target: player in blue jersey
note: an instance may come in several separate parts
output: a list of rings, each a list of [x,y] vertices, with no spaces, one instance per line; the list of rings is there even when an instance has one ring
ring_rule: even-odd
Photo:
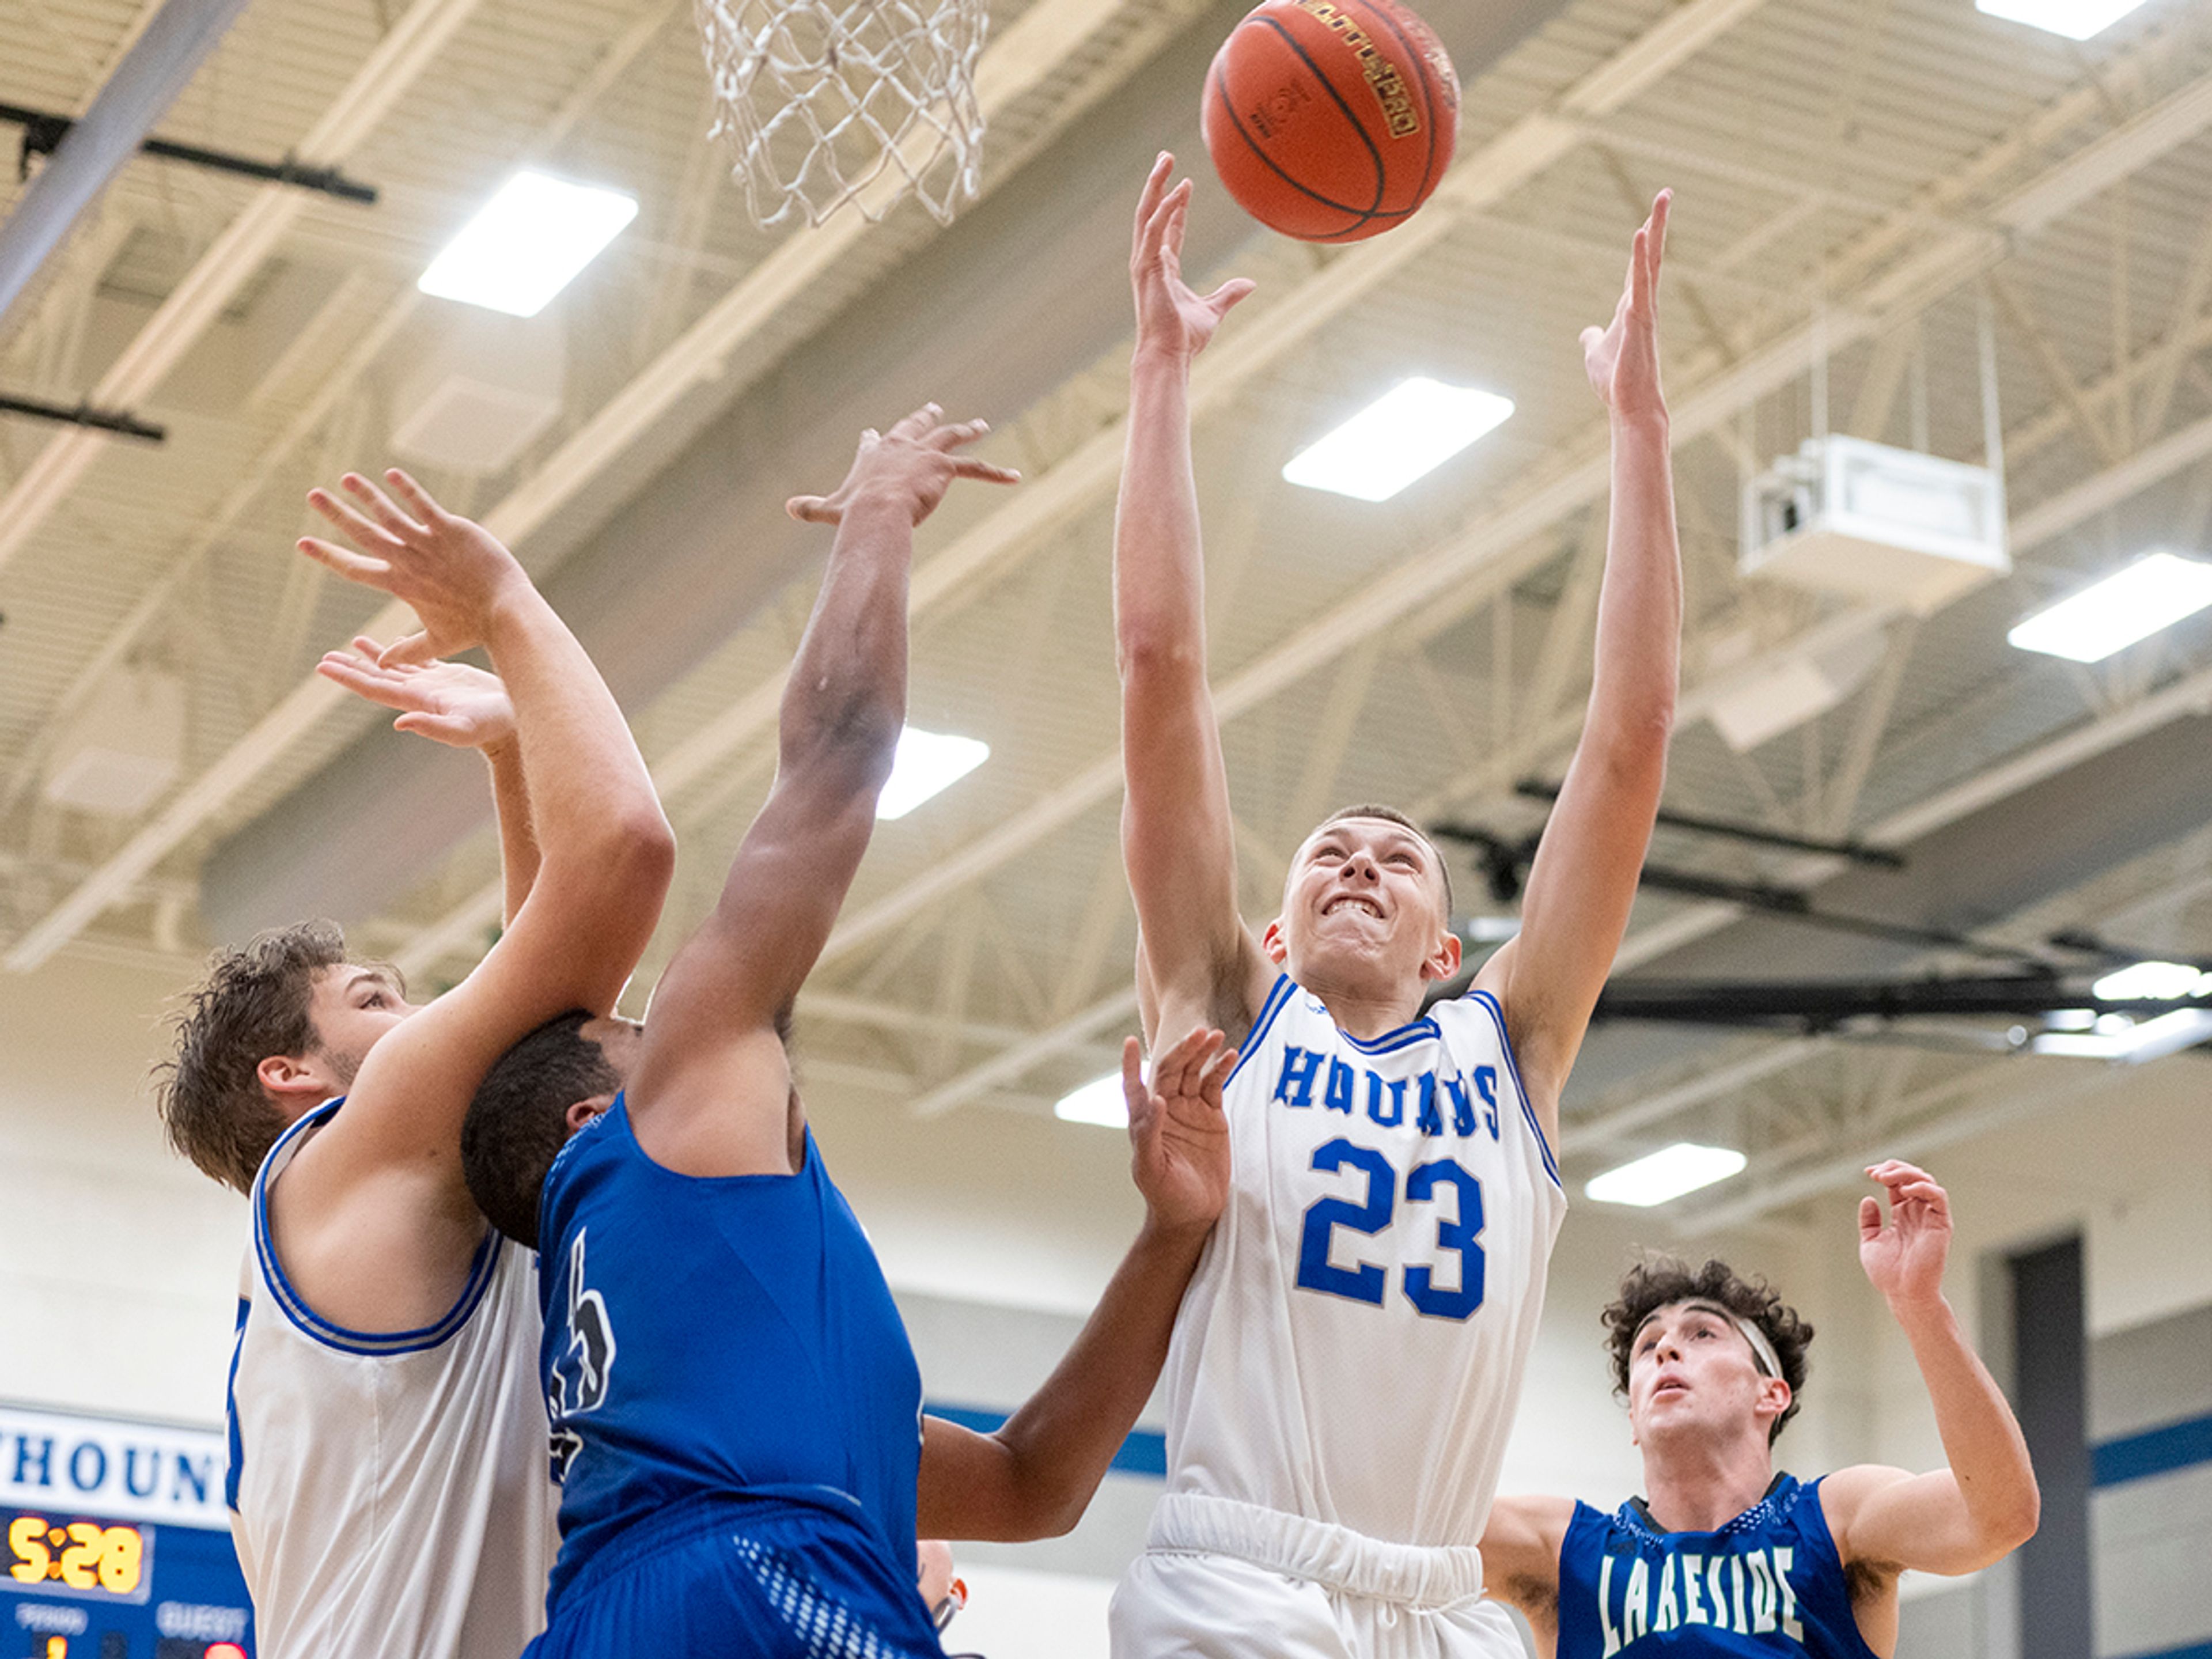
[[[1811,1330],[1762,1283],[1748,1283],[1717,1261],[1697,1272],[1663,1260],[1633,1268],[1605,1314],[1617,1389],[1626,1396],[1648,1492],[1607,1516],[1563,1497],[1501,1497],[1481,1542],[1491,1594],[1520,1608],[1555,1659],[1611,1659],[1613,1655],[1886,1656],[1897,1644],[1899,1575],[1907,1569],[1955,1576],[1984,1568],[2025,1542],[2038,1524],[2039,1493],[2024,1440],[2004,1397],[1964,1337],[1941,1288],[1952,1227],[1946,1193],[1922,1170],[1892,1160],[1868,1170],[1888,1191],[1890,1218],[1873,1196],[1860,1204],[1861,1262],[1908,1339],[1929,1392],[1949,1466],[1922,1475],[1881,1465],[1855,1465],[1806,1484],[1772,1469],[1771,1443],[1797,1407]]]
[[[719,904],[666,969],[643,1028],[574,1015],[526,1038],[486,1079],[462,1136],[471,1192],[501,1230],[542,1249],[543,1353],[563,1534],[537,1659],[659,1653],[785,1659],[885,1659],[941,1652],[916,1582],[915,1537],[1018,1539],[1064,1531],[1077,1518],[1155,1382],[1179,1300],[1229,1183],[1219,1081],[1235,1059],[1217,1032],[1199,1032],[1159,1059],[1149,1088],[1138,1078],[1133,1041],[1123,1057],[1146,1224],[1071,1353],[1036,1396],[994,1436],[921,1416],[920,1375],[884,1278],[810,1136],[785,1045],[787,1022],[864,853],[904,717],[907,582],[914,531],[959,477],[1011,483],[1012,475],[963,455],[983,425],[941,426],[933,406],[862,442],[851,473],[835,495],[793,501],[796,516],[838,526],[820,595],[787,683],[776,781],[738,851]]]

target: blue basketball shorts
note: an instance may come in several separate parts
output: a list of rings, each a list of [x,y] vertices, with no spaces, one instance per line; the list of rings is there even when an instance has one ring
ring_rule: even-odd
[[[945,1659],[916,1585],[869,1531],[830,1511],[798,1502],[717,1498],[684,1503],[625,1535],[586,1565],[552,1610],[548,1629],[527,1648],[522,1659]]]

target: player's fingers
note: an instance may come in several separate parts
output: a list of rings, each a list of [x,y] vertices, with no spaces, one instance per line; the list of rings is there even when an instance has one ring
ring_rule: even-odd
[[[340,498],[320,488],[309,490],[307,499],[309,506],[365,552],[381,556],[400,550],[398,540]]]
[[[1136,240],[1142,242],[1161,196],[1164,193],[1174,167],[1174,156],[1164,149],[1158,155],[1139,195],[1134,221]]]
[[[1142,1073],[1141,1045],[1134,1035],[1125,1037],[1121,1059],[1121,1073],[1126,1101],[1133,1118],[1136,1108],[1145,1100],[1146,1085]]]
[[[1639,228],[1634,235],[1631,266],[1631,308],[1640,313],[1649,312],[1652,290],[1649,254],[1649,228]]]
[[[401,469],[392,468],[386,471],[385,477],[389,486],[427,526],[438,526],[450,522],[453,518],[420,483]]]
[[[349,580],[380,586],[381,579],[389,575],[391,567],[386,561],[356,553],[321,538],[302,537],[296,544],[299,550]]]
[[[350,641],[351,649],[362,659],[372,664],[379,660],[385,647],[383,643],[367,635],[358,635]]]
[[[953,471],[957,477],[1003,484],[1016,484],[1022,481],[1020,473],[1016,470],[966,457],[959,457],[953,459]]]
[[[398,677],[362,664],[358,659],[332,653],[325,657],[317,665],[318,673],[366,700],[392,708],[403,708],[414,706]]]
[[[1664,257],[1667,229],[1671,210],[1673,191],[1668,187],[1661,190],[1656,198],[1649,222],[1651,229],[1650,261],[1655,276]]]
[[[977,441],[991,431],[988,421],[980,418],[939,426],[927,434],[927,441],[940,450],[951,450]]]
[[[819,524],[836,522],[837,515],[831,510],[826,499],[818,495],[799,495],[787,500],[786,511],[789,516],[802,522]]]
[[[381,528],[396,539],[404,540],[423,533],[423,526],[399,510],[383,492],[359,473],[348,472],[341,477],[341,485],[365,507]]]
[[[942,416],[941,407],[934,402],[929,402],[895,423],[890,434],[894,438],[917,440],[937,426]]]
[[[1219,316],[1224,316],[1255,290],[1257,284],[1250,279],[1233,278],[1225,282],[1206,298],[1206,303]]]
[[[424,664],[435,659],[437,653],[434,644],[427,631],[420,631],[404,637],[386,648],[381,659],[382,665],[388,667]]]
[[[1881,1230],[1881,1214],[1880,1202],[1870,1196],[1862,1199],[1859,1207],[1858,1221],[1863,1242],[1870,1241],[1878,1237]]]

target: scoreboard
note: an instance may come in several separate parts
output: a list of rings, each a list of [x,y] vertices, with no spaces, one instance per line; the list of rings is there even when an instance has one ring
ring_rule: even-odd
[[[252,1607],[232,1544],[224,1493],[227,1437],[216,1431],[0,1405],[0,1659],[252,1659]]]

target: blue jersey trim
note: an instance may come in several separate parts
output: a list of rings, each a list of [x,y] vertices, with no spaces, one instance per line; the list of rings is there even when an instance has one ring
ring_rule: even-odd
[[[1494,1024],[1510,1076],[1525,1118],[1536,1139],[1545,1169],[1555,1186],[1564,1193],[1564,1188],[1553,1155],[1522,1077],[1503,1015],[1502,1008],[1494,995],[1486,990],[1471,989],[1467,996],[1484,1008]]]
[[[301,1116],[274,1145],[255,1183],[252,1198],[254,1245],[263,1275],[280,1310],[298,1330],[319,1344],[340,1352],[371,1357],[395,1356],[436,1347],[458,1333],[473,1314],[489,1286],[496,1265],[501,1236],[489,1225],[471,1261],[468,1280],[453,1306],[439,1321],[422,1328],[392,1333],[358,1332],[319,1316],[289,1281],[276,1255],[267,1215],[267,1194],[271,1165],[298,1136],[329,1121],[344,1103],[342,1096]]]
[[[227,1375],[226,1405],[228,1462],[225,1481],[225,1503],[233,1512],[237,1512],[243,1460],[242,1429],[236,1403],[236,1379],[252,1302],[243,1295],[238,1300],[234,1351]]]
[[[1441,1040],[1441,1030],[1432,1018],[1425,1017],[1372,1040],[1360,1039],[1338,1028],[1338,1036],[1358,1052],[1371,1055],[1387,1053],[1430,1039]]]
[[[1286,973],[1279,973],[1257,1018],[1241,1046],[1237,1065],[1224,1080],[1224,1090],[1244,1067],[1261,1045],[1271,1026],[1298,988]]]

